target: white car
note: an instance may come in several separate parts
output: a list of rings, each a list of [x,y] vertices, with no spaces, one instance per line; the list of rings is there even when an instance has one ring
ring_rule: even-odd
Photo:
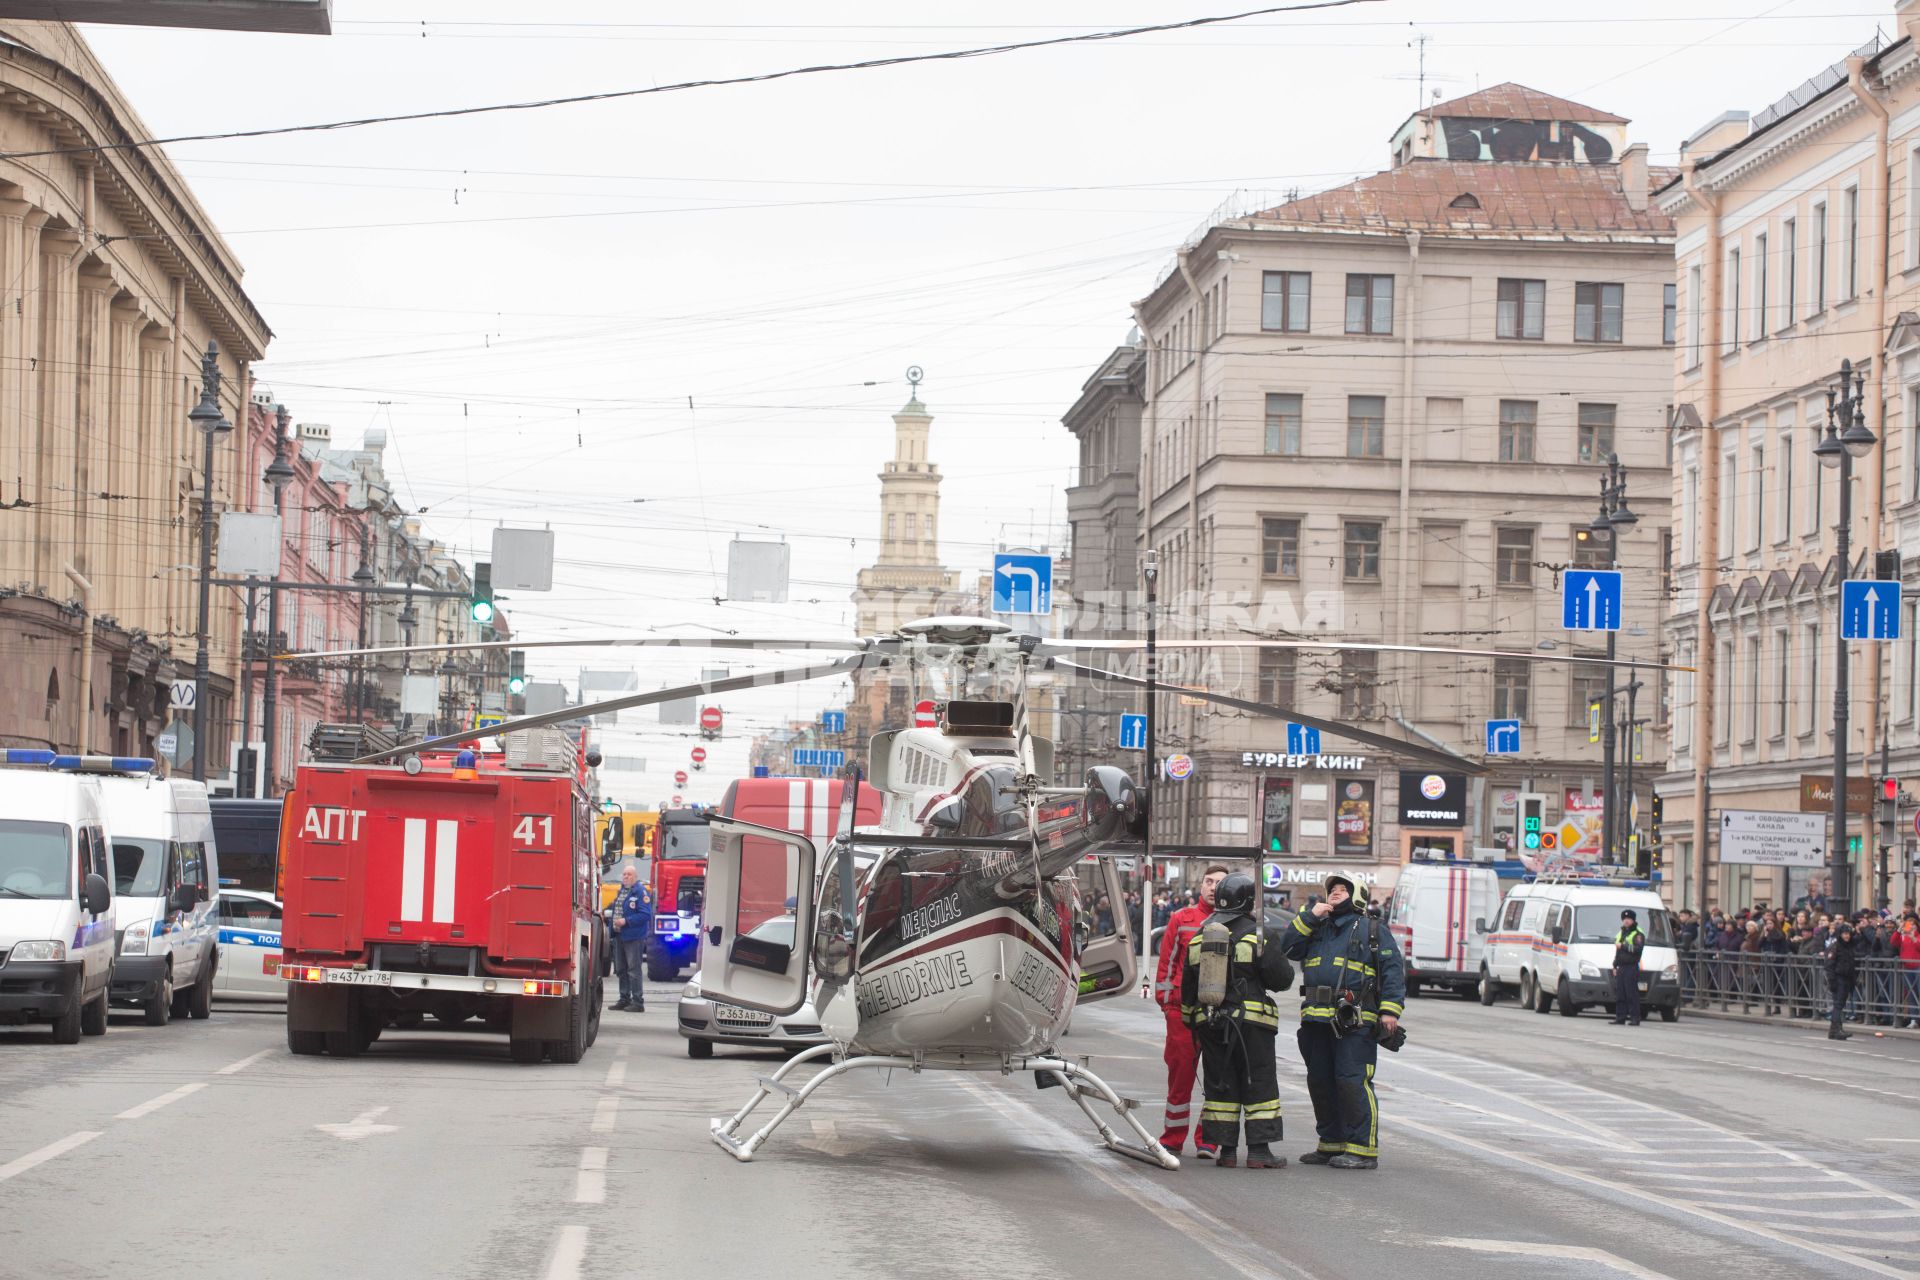
[[[790,1015],[777,1016],[707,999],[700,987],[701,974],[697,970],[683,989],[677,1008],[678,1029],[686,1042],[690,1058],[711,1058],[715,1044],[791,1049],[806,1048],[828,1041],[811,999]],[[745,936],[793,945],[795,918],[789,914],[764,921]]]
[[[259,999],[286,1000],[286,984],[277,974],[282,954],[281,930],[282,904],[268,894],[238,889],[221,889],[218,901],[218,925],[221,960],[216,976],[214,994],[221,999],[252,1000]]]

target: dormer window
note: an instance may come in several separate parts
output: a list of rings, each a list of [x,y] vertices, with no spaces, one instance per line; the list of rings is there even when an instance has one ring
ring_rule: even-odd
[[[1450,203],[1449,208],[1476,210],[1482,208],[1481,203],[1473,193],[1467,192],[1456,196]]]

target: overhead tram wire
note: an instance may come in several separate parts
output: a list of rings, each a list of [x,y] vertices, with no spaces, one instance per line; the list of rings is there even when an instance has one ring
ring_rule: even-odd
[[[1041,48],[1122,40],[1141,35],[1235,23],[1256,17],[1350,7],[1382,0],[1310,0],[1306,3],[1266,7],[1234,13],[926,54],[911,54],[841,63],[818,64],[740,76],[686,81],[662,85],[534,100],[354,118],[307,124],[193,134],[27,151],[0,153],[0,159],[22,159],[131,150],[186,142],[217,141],[338,131],[385,124],[537,110],[703,89],[773,82],[796,77],[868,70],[923,63],[967,60]]]

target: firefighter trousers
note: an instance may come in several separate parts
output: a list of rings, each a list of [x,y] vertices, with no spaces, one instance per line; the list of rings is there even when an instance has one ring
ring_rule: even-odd
[[[1192,1125],[1192,1096],[1200,1055],[1193,1030],[1182,1019],[1178,1004],[1170,1007],[1163,1006],[1167,1024],[1165,1037],[1164,1058],[1168,1072],[1164,1125],[1161,1144],[1176,1152],[1184,1146]]]
[[[1247,1146],[1258,1146],[1278,1141],[1283,1137],[1275,1049],[1276,1033],[1271,1029],[1234,1020],[1223,1020],[1210,1028],[1196,1029],[1194,1036],[1200,1047],[1205,1101],[1202,1109],[1201,1140],[1225,1148],[1237,1147],[1243,1121]]]
[[[1358,1156],[1378,1157],[1378,1105],[1373,1083],[1378,1050],[1371,1023],[1338,1037],[1329,1023],[1303,1022],[1297,1036],[1308,1079],[1308,1089],[1315,1113],[1319,1152],[1331,1154],[1345,1153]]]

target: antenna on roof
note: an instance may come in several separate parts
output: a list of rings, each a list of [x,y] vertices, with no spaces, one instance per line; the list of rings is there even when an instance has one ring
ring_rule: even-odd
[[[1425,32],[1416,32],[1408,45],[1417,49],[1418,67],[1417,78],[1416,111],[1422,108],[1426,98],[1425,54],[1427,46],[1432,40],[1431,35]]]

